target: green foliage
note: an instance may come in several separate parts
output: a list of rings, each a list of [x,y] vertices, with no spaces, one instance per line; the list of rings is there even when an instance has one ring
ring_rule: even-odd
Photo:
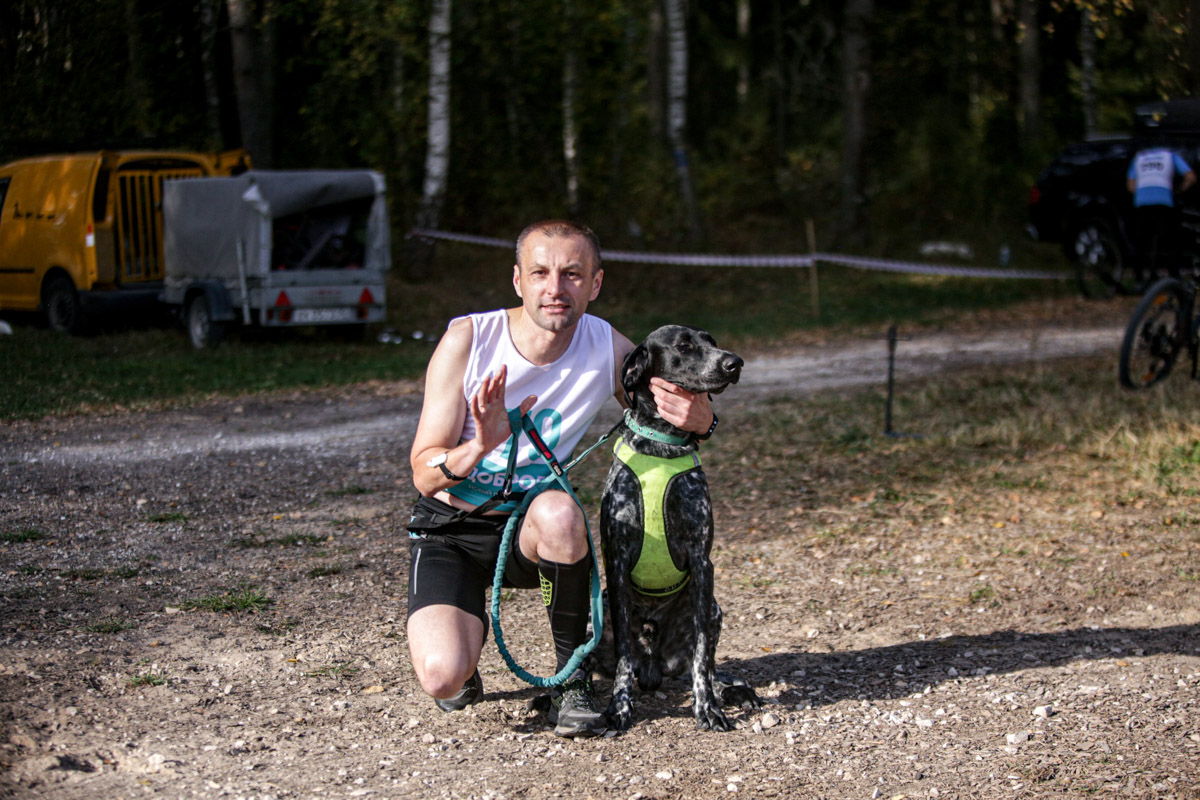
[[[1096,14],[1096,91],[1103,129],[1124,130],[1137,101],[1187,93],[1195,85],[1186,62],[1186,3],[1178,0],[1037,3],[1042,137],[1023,147],[1015,3],[917,1],[875,5],[871,17],[866,200],[874,246],[891,246],[897,227],[913,238],[961,230],[964,221],[1020,227],[1025,187],[1063,142],[1082,136],[1080,21],[1085,6]],[[442,226],[487,234],[513,233],[531,218],[567,214],[585,217],[615,245],[677,246],[682,228],[672,158],[664,142],[666,44],[659,7],[629,0],[498,0],[453,3],[451,173]],[[0,161],[35,151],[143,145],[219,149],[240,144],[225,3],[160,3],[149,0],[80,0],[66,7],[46,0],[16,0],[0,5],[0,102]],[[842,188],[842,4],[826,0],[792,3],[752,2],[746,35],[738,36],[737,4],[704,0],[688,4],[689,86],[687,132],[697,193],[714,246],[749,222],[786,236],[800,218],[814,216],[829,241]],[[411,224],[422,191],[429,92],[428,4],[407,0],[282,0],[259,4],[254,37],[264,46],[257,67],[273,112],[277,166],[288,168],[370,166],[386,173],[398,235]],[[580,208],[567,208],[562,129],[564,54],[578,58],[577,114]]]
[[[258,612],[264,610],[274,602],[260,589],[249,584],[242,584],[238,588],[218,594],[209,595],[185,600],[180,606],[185,610],[204,610],[219,613],[242,612]]]
[[[38,529],[26,528],[16,530],[0,532],[0,542],[7,543],[23,543],[35,541],[45,538],[45,534]]]

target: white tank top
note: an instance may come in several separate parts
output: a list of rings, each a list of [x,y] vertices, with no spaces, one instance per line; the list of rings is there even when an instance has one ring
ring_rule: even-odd
[[[567,351],[550,365],[536,366],[523,357],[512,342],[507,309],[469,315],[473,328],[472,345],[462,387],[464,398],[469,402],[479,389],[485,377],[508,365],[505,404],[512,409],[530,394],[538,397],[530,414],[544,440],[561,463],[566,463],[603,404],[616,393],[612,329],[608,323],[587,313],[580,318]],[[502,486],[512,438],[486,455],[465,480],[449,488],[450,493],[476,506],[491,498]],[[524,435],[520,437],[513,489],[526,491],[551,472]],[[468,411],[460,441],[472,440],[476,435],[474,422]]]

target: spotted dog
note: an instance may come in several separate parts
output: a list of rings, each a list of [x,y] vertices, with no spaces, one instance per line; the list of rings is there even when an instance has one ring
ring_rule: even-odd
[[[714,572],[710,554],[713,538],[713,521],[708,487],[696,448],[697,438],[670,425],[659,416],[648,384],[655,375],[693,392],[716,393],[739,380],[743,359],[717,347],[713,338],[701,329],[673,325],[659,328],[628,354],[622,368],[622,381],[630,407],[621,426],[601,503],[601,541],[606,565],[608,605],[605,636],[592,667],[613,677],[613,696],[607,711],[613,729],[627,730],[633,718],[632,684],[635,673],[641,691],[654,691],[665,677],[679,677],[690,665],[694,715],[700,727],[725,731],[734,727],[721,709],[726,704],[762,705],[753,688],[746,681],[715,671],[715,656],[723,615],[714,597]]]

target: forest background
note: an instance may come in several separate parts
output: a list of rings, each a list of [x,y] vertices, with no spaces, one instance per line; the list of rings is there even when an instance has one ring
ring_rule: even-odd
[[[1018,236],[1029,186],[1056,151],[1070,140],[1130,129],[1137,103],[1200,93],[1200,2],[1180,0],[994,0],[882,2],[855,0],[279,0],[11,0],[0,7],[0,162],[45,151],[141,147],[222,150],[245,145],[258,168],[374,167],[387,176],[397,248],[413,226],[509,237],[530,219],[562,214],[588,220],[609,247],[770,252],[807,250],[804,219],[816,219],[821,245],[890,254],[925,237]]]

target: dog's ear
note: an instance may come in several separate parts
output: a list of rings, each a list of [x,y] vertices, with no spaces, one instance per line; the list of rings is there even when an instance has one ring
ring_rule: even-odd
[[[636,407],[637,399],[635,390],[646,383],[651,375],[652,361],[649,350],[644,343],[638,345],[625,356],[621,373],[621,383],[626,395],[627,400],[631,408]]]

